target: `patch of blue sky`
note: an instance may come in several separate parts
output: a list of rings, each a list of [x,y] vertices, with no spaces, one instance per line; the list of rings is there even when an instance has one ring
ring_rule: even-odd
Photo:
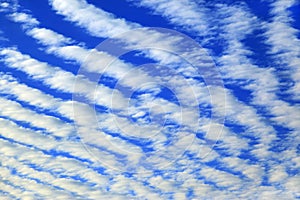
[[[133,49],[134,50],[129,51],[117,58],[131,64],[132,66],[133,67],[138,69],[138,68],[144,64],[155,63],[156,63],[156,61],[150,58],[145,57],[141,51]]]
[[[254,92],[252,90],[246,89],[243,85],[245,84],[238,85],[234,83],[229,83],[231,82],[230,78],[227,85],[226,81],[224,86],[229,89],[238,100],[243,102],[247,105],[249,105],[253,97],[252,93]],[[234,80],[235,82],[237,81],[235,80]]]
[[[253,149],[251,148],[249,149],[245,149],[241,150],[240,155],[238,155],[238,158],[245,160],[247,163],[252,164],[260,164],[260,162],[259,158],[255,157],[257,156],[253,154],[252,151]],[[256,143],[252,145],[255,145],[260,144],[256,142],[254,142]]]
[[[286,172],[287,172],[289,176],[294,177],[292,176],[297,176],[300,172],[300,171],[299,167],[294,166],[294,164],[292,162],[288,161],[289,162],[286,168]]]
[[[108,75],[104,73],[102,74],[99,73],[98,77],[95,78],[98,78],[99,76],[99,80],[98,83],[106,86],[112,89],[116,88],[116,86],[118,83],[119,80],[116,78]],[[122,87],[123,86],[119,86],[118,84],[118,87]],[[89,75],[86,77],[90,77]],[[96,80],[91,80],[94,81]],[[121,90],[123,90],[122,88]]]
[[[221,155],[219,156],[225,157],[234,156],[233,153],[231,153],[230,149],[228,147],[224,146],[223,142],[221,141],[216,141],[218,142],[210,141],[211,145],[214,142],[213,148],[213,150],[219,154]]]
[[[237,176],[241,176],[241,178],[243,178],[241,173],[233,170],[233,169],[228,168],[225,166],[224,165],[222,162],[217,159],[210,161],[203,163],[203,164],[215,169],[222,171],[225,171],[232,174]]]
[[[295,86],[295,82],[291,79],[291,76],[287,70],[280,70],[280,68],[276,74],[276,75],[278,79],[280,86],[278,90],[276,91],[276,95],[282,100],[286,101],[287,102],[292,106],[299,104],[300,102],[299,100],[293,99],[293,95],[289,90],[293,88]]]
[[[292,6],[289,8],[287,9],[291,12],[290,16],[291,16],[293,20],[290,22],[292,26],[293,27],[298,30],[300,30],[300,21],[297,19],[299,19],[300,11],[300,4],[299,2],[297,3],[293,6]],[[297,34],[298,38],[300,38],[300,31],[299,31],[295,34]]]
[[[247,55],[247,59],[251,59],[251,63],[258,66],[258,67],[263,68],[273,67],[272,64],[272,57],[267,53],[270,47],[269,45],[264,42],[265,38],[263,35],[264,33],[264,28],[262,27],[257,27],[254,31],[246,36],[242,41],[242,43],[246,46],[244,47],[252,52]]]

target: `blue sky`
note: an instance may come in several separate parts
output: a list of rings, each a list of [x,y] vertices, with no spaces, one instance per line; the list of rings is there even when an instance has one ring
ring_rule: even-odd
[[[296,0],[227,1],[161,0],[121,0],[112,2],[88,0],[62,0],[36,1],[0,0],[0,195],[1,199],[187,199],[300,199],[300,32],[300,2]]]

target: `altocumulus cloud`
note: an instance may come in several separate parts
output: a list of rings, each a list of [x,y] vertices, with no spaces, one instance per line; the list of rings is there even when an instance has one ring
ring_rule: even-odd
[[[300,109],[299,102],[300,77],[299,0],[243,1],[141,0],[129,0],[116,3],[79,0],[52,0],[32,3],[11,0],[0,0],[1,25],[0,42],[0,199],[226,199],[300,199]]]

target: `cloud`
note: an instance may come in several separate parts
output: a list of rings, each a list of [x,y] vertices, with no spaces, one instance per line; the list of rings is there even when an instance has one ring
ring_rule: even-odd
[[[29,31],[28,30],[28,34],[37,39],[40,41],[45,45],[55,45],[68,44],[72,43],[72,40],[69,38],[67,38],[62,35],[58,34],[51,30],[43,28],[34,28]]]
[[[55,198],[70,199],[207,199],[211,198],[230,199],[241,199],[295,198],[299,196],[298,183],[299,154],[298,149],[299,111],[296,105],[277,93],[282,87],[277,66],[283,64],[291,68],[297,65],[296,50],[297,30],[290,25],[291,19],[287,11],[295,1],[266,3],[271,6],[269,21],[265,21],[253,14],[246,4],[211,4],[182,1],[142,1],[139,5],[152,9],[179,29],[183,29],[192,35],[204,37],[208,41],[221,41],[225,46],[214,59],[218,65],[216,69],[206,51],[215,53],[216,49],[195,48],[181,36],[154,30],[107,12],[83,0],[50,0],[50,4],[55,12],[85,31],[89,34],[115,42],[126,50],[149,47],[154,49],[140,51],[139,55],[158,63],[136,67],[128,61],[119,59],[116,53],[104,48],[88,49],[86,45],[64,35],[48,28],[43,28],[40,22],[26,11],[6,10],[9,19],[21,25],[25,34],[35,39],[38,46],[46,50],[40,55],[22,54],[24,49],[7,46],[0,49],[3,71],[0,75],[0,148],[1,194],[11,198],[51,199]],[[256,29],[264,32],[264,45],[270,45],[269,53],[273,55],[272,66],[259,66],[250,58],[254,51],[249,48],[245,41]],[[288,90],[296,100],[298,75],[297,70],[286,69],[296,84]],[[63,63],[74,60],[76,67],[82,66],[83,73],[75,75]],[[116,87],[95,81],[95,77],[100,75],[117,82]],[[53,56],[63,60],[60,67],[51,65]],[[178,99],[166,98],[165,87]],[[197,66],[205,77],[211,77],[209,84],[199,75]],[[249,98],[240,98],[239,90],[245,90]],[[43,57],[49,63],[39,61],[39,55]],[[186,61],[197,63],[193,68]],[[221,70],[219,74],[210,69]],[[176,51],[180,57],[171,53]]]
[[[128,31],[133,28],[138,27],[138,25],[133,23],[127,25],[124,19],[117,19],[111,14],[102,10],[101,10],[90,4],[88,4],[84,1],[76,1],[69,0],[71,1],[64,1],[54,0],[49,2],[57,12],[59,14],[66,15],[67,19],[72,21],[76,23],[81,26],[85,26],[88,30],[88,31],[94,35],[105,37],[109,37],[116,34],[119,34],[125,31]]]
[[[57,118],[41,114],[38,114],[30,110],[24,108],[19,104],[13,101],[7,100],[3,98],[0,97],[1,106],[1,113],[0,111],[1,116],[5,116],[14,120],[27,122],[35,127],[37,127],[44,128],[46,131],[51,133],[59,137],[67,137],[74,133],[74,129],[73,126],[67,123],[61,121]]]
[[[293,85],[289,88],[288,93],[293,94],[292,99],[299,100],[299,75],[300,74],[298,65],[300,61],[299,56],[300,49],[299,47],[300,41],[297,35],[299,34],[299,30],[295,28],[291,24],[293,20],[290,14],[289,8],[297,5],[297,1],[276,1],[271,4],[271,8],[272,20],[270,23],[264,25],[266,31],[264,35],[266,38],[266,43],[270,45],[270,49],[268,53],[272,55],[276,64],[289,73],[289,75],[293,81]]]
[[[14,21],[17,22],[22,23],[26,22],[26,26],[24,27],[29,27],[38,25],[39,23],[36,19],[31,17],[32,16],[26,13],[14,13],[8,16]]]
[[[156,1],[148,0],[138,1],[128,0],[128,2],[132,2],[136,5],[145,7],[149,8],[154,11],[155,15],[161,15],[166,18],[172,23],[178,26],[178,25],[188,30],[195,31],[197,34],[197,36],[207,36],[210,31],[209,22],[211,16],[207,13],[205,13],[209,11],[205,7],[199,6],[194,2],[184,0],[182,1],[168,1],[162,0]],[[201,0],[198,4],[204,4]]]

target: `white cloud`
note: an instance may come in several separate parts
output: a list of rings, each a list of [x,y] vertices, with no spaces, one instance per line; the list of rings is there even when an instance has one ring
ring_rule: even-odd
[[[300,182],[300,177],[298,176],[293,176],[295,177],[290,177],[285,184],[286,189],[291,193],[292,193],[293,196],[299,196],[300,194],[300,190],[298,186]]]
[[[29,31],[28,30],[28,34],[37,39],[40,41],[45,45],[57,45],[68,44],[72,43],[72,40],[69,38],[67,38],[60,34],[58,34],[51,30],[43,28],[34,28]],[[27,25],[27,22],[26,23]]]
[[[277,166],[276,166],[270,170],[270,174],[269,181],[273,183],[274,182],[281,182],[288,177],[288,175],[284,168],[285,167],[283,167],[279,165]]]
[[[239,29],[238,30],[237,32],[241,32],[239,31],[245,32],[248,25],[249,26],[250,25],[252,20],[254,20],[256,19],[253,19],[249,20],[243,20],[243,22],[234,25],[234,27],[230,26],[229,28]],[[62,12],[65,10],[64,9],[68,10],[68,8],[67,7],[61,8],[63,7],[59,7],[59,8],[54,5],[53,7],[54,9],[59,11],[62,14],[66,16],[68,16],[68,20],[75,21],[79,21],[84,19],[84,17],[77,19],[76,17],[76,19],[72,17],[73,15],[69,13],[65,12]],[[136,32],[141,35],[134,37],[133,38],[137,41],[145,41],[142,39],[144,36],[144,34],[146,34],[145,36],[146,38],[147,32]],[[119,39],[123,41],[127,40],[126,43],[130,45],[131,44],[136,42],[134,41],[132,41],[132,37],[126,37],[124,34],[125,38],[121,38]],[[159,34],[155,35],[152,37],[153,33],[151,36],[152,39],[157,41],[161,41],[161,36],[163,39],[163,35]],[[159,60],[162,58],[156,54],[154,51],[152,55],[150,51],[150,57],[155,58]],[[89,23],[84,23],[86,24],[79,24],[82,26],[88,29],[89,27]],[[235,11],[235,8],[230,9],[227,11],[225,12],[229,13]],[[231,17],[231,18],[226,19],[229,20],[227,23],[231,22],[229,21],[237,19],[235,17]],[[171,42],[169,43],[172,44],[172,38],[167,42]],[[119,37],[117,36],[109,36],[112,37]],[[162,45],[166,48],[165,46],[169,46],[168,45]],[[143,45],[146,42],[142,42]],[[101,34],[97,35],[100,36],[101,36]],[[93,12],[95,11],[91,11],[91,13]],[[236,13],[237,15],[237,12],[233,12]],[[160,44],[159,42],[156,43]],[[255,115],[256,114],[252,115],[255,116]],[[224,9],[226,8],[221,8]],[[99,10],[101,9],[96,9]]]
[[[0,4],[2,6],[0,7],[6,8],[10,5],[8,4],[10,3],[4,2]]]
[[[208,22],[210,16],[206,13],[207,11],[204,7],[200,7],[194,2],[189,1],[185,0],[177,1],[175,0],[171,1],[161,0],[157,1],[149,0],[137,1],[133,1],[129,0],[129,2],[133,2],[138,5],[147,7],[152,9],[155,13],[163,16],[167,18],[173,24],[182,26],[190,30],[196,31],[198,35],[208,35],[208,26],[209,28]],[[200,1],[199,4],[204,3]]]
[[[70,0],[68,1],[52,0],[50,2],[53,7],[57,12],[59,14],[65,15],[67,19],[72,21],[76,23],[81,26],[85,26],[91,34],[103,37],[110,37],[116,34],[124,33],[124,31],[128,31],[132,28],[138,27],[138,25],[133,23],[127,24],[124,19],[117,19],[111,14],[97,8],[90,4],[88,4],[83,0],[76,1]]]
[[[0,97],[0,112],[1,116],[5,116],[15,120],[26,122],[30,124],[35,127],[44,128],[49,132],[54,135],[60,137],[67,137],[71,135],[74,135],[74,131],[75,131],[73,126],[54,117],[49,116],[42,114],[38,114],[30,110],[23,108],[20,104]]]
[[[11,19],[16,22],[22,23],[26,23],[25,27],[29,27],[38,25],[40,23],[34,18],[32,18],[32,16],[26,13],[14,13],[10,15]]]
[[[285,169],[299,165],[296,152],[289,149],[280,153],[270,152],[270,146],[276,138],[275,131],[271,124],[264,121],[265,117],[257,114],[257,106],[264,106],[270,114],[275,116],[269,119],[274,123],[294,129],[291,134],[298,142],[297,131],[299,130],[297,108],[279,99],[274,93],[279,87],[273,68],[265,69],[255,65],[247,58],[251,53],[245,46],[242,41],[258,22],[244,7],[218,4],[216,17],[223,19],[219,25],[224,29],[223,36],[229,46],[218,60],[222,65],[222,74],[233,83],[250,90],[253,98],[249,104],[238,100],[232,92],[213,85],[208,88],[203,84],[191,79],[197,70],[182,63],[176,56],[157,50],[145,51],[143,55],[157,60],[160,64],[173,66],[175,77],[172,73],[167,76],[159,74],[155,77],[144,66],[143,70],[134,70],[130,64],[118,59],[107,70],[108,75],[120,80],[120,85],[148,92],[137,99],[148,103],[139,107],[133,102],[131,106],[127,106],[129,98],[122,96],[122,90],[118,91],[112,106],[110,102],[110,89],[100,84],[97,91],[91,89],[95,84],[82,75],[77,75],[38,61],[13,49],[1,49],[1,53],[5,55],[3,60],[8,66],[26,72],[30,78],[40,81],[57,92],[72,93],[75,79],[80,80],[75,92],[82,95],[92,102],[97,97],[96,104],[120,109],[111,114],[97,113],[87,104],[69,100],[65,101],[28,86],[19,83],[10,76],[0,74],[0,91],[35,107],[46,109],[62,117],[67,117],[75,122],[79,131],[86,135],[85,142],[93,156],[84,150],[78,141],[57,141],[52,135],[44,136],[42,132],[20,127],[8,119],[0,119],[0,134],[21,144],[11,143],[0,138],[1,160],[6,165],[1,168],[1,177],[9,177],[3,187],[12,197],[37,198],[47,197],[52,198],[59,197],[68,199],[77,197],[95,199],[120,199],[137,197],[147,199],[184,199],[187,191],[193,189],[193,198],[198,199],[212,198],[229,199],[241,198],[246,199],[292,198],[300,194],[297,188],[298,176],[291,177]],[[123,42],[126,48],[150,47],[175,51],[184,46],[175,46],[181,40],[144,28],[129,35],[117,36],[121,33],[142,26],[116,17],[82,0],[63,1],[53,0],[50,5],[68,20],[79,25],[95,36],[114,38]],[[26,13],[15,13],[10,16],[14,21],[22,23],[27,33],[47,48],[47,52],[64,59],[87,64],[86,70],[90,72],[101,71],[114,57],[107,52],[99,52],[86,49],[72,40],[49,29],[38,28],[38,21]],[[185,1],[174,1],[168,2],[159,0],[158,2],[143,1],[144,5],[152,7],[157,4],[157,13],[162,13],[174,24],[187,26],[202,33],[204,26],[213,24],[206,19],[201,20],[202,14],[207,15],[202,4],[196,4]],[[57,135],[67,136],[72,129],[62,120],[22,108],[22,104],[1,97],[2,113],[6,117],[27,122],[36,127],[42,127]],[[166,114],[185,130],[167,137],[157,124],[140,127],[136,125],[126,117],[134,115],[141,118],[150,106],[154,117]],[[127,141],[99,131],[99,123],[102,128],[118,132],[122,129],[126,136],[134,136],[140,139],[150,137],[153,144],[149,146],[160,152],[156,155],[147,157],[140,147]],[[154,85],[145,89],[141,85],[145,80],[172,85],[177,96],[182,102],[180,106],[164,99],[155,97],[161,90]],[[196,109],[199,103],[213,106],[216,119],[212,120],[205,116],[198,116]],[[225,108],[227,112],[227,121],[244,127],[245,131],[236,132],[223,126],[218,117],[223,118]],[[283,2],[278,0],[272,13],[276,16],[280,15],[288,6],[281,7]],[[188,53],[180,51],[190,61],[200,61],[195,57],[205,55],[189,51]],[[240,157],[243,150],[247,150],[259,160],[253,164],[250,159]],[[53,149],[70,155],[53,156],[44,153]],[[258,144],[251,146],[245,136],[258,138]],[[107,168],[104,176],[95,170],[101,164]],[[263,176],[268,176],[270,186],[261,186]],[[220,161],[219,169],[209,166],[210,161]],[[203,139],[196,138],[197,127],[204,133]],[[122,171],[139,173],[129,177],[121,175]],[[277,34],[282,38],[287,38],[296,32],[291,31],[287,34]],[[195,157],[179,155],[186,150]],[[207,140],[213,142],[218,141],[215,150]],[[285,59],[294,54],[290,53],[279,55]],[[18,174],[11,175],[10,167],[14,168]],[[19,114],[8,112],[15,107]],[[173,139],[168,147],[164,144],[169,139]],[[75,180],[77,175],[88,181]],[[291,48],[285,45],[272,49]],[[270,165],[271,169],[266,172],[265,164]],[[73,116],[73,109],[77,109],[78,115]],[[223,96],[225,92],[227,101],[225,106]],[[284,161],[283,165],[274,166],[280,161]],[[84,61],[87,56],[91,56],[88,63]],[[29,165],[38,166],[41,170],[35,169]],[[215,101],[210,101],[209,91]],[[156,174],[155,169],[159,169],[162,174]],[[297,60],[289,62],[296,66]],[[208,64],[204,70],[214,66]],[[280,25],[279,29],[289,27]],[[234,175],[233,171],[242,175]],[[58,191],[56,187],[64,189]],[[34,28],[28,31],[27,27]]]
[[[293,0],[287,1],[280,0],[272,3],[271,6],[272,21],[264,25],[266,31],[264,35],[266,38],[266,44],[270,44],[270,50],[269,52],[274,58],[275,63],[283,68],[283,70],[288,72],[294,83],[293,87],[288,91],[293,95],[292,99],[299,100],[300,96],[298,88],[300,87],[299,76],[300,70],[299,66],[300,60],[299,56],[300,50],[300,41],[297,35],[299,34],[299,30],[293,27],[291,24],[293,20],[290,14],[289,8],[296,5],[298,2]]]

